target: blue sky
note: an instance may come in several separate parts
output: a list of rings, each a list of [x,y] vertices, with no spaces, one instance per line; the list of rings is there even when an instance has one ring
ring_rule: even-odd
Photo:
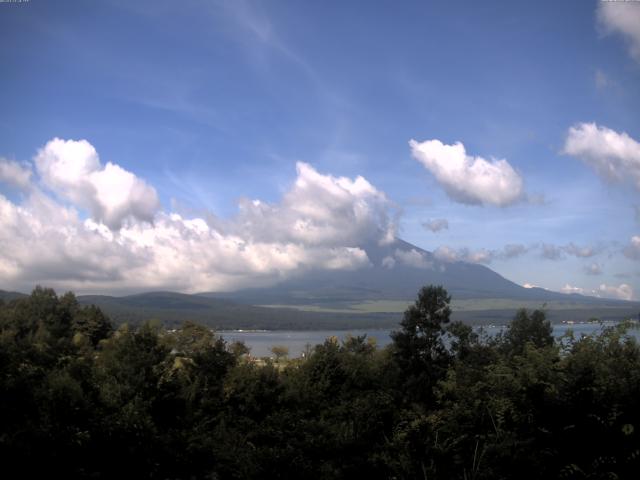
[[[350,201],[384,211],[384,225],[406,240],[445,257],[481,261],[516,283],[633,299],[640,297],[640,223],[634,206],[640,204],[640,20],[640,3],[576,1],[554,2],[158,1],[30,2],[0,4],[0,156],[7,166],[0,192],[5,200],[4,222],[16,215],[41,216],[45,199],[66,212],[60,222],[87,229],[87,219],[110,230],[102,236],[120,247],[133,236],[118,229],[138,230],[137,247],[144,223],[158,229],[173,212],[183,220],[205,219],[211,236],[218,232],[257,248],[301,247],[306,253],[291,269],[260,256],[269,266],[265,283],[300,268],[327,266],[317,243],[264,233],[266,221],[240,233],[239,223],[248,222],[237,207],[244,197],[291,212],[308,200],[295,182],[314,177],[330,193],[340,177],[363,178],[387,200],[384,207],[348,187]],[[45,148],[55,138],[70,141],[86,140],[99,156],[101,168],[109,162],[134,175],[141,192],[150,192],[143,206],[109,207],[104,199],[85,197],[87,187],[46,171],[62,161],[62,146]],[[109,274],[76,258],[83,276],[42,265],[19,251],[18,241],[6,235],[1,241],[7,255],[0,262],[8,287],[21,288],[36,281],[89,291],[118,291],[134,278],[114,258],[139,250],[114,251]],[[438,152],[421,157],[408,145],[411,138],[419,143],[436,140],[445,146],[463,143],[469,163],[480,157],[489,167],[502,158],[523,184],[499,200],[487,201],[489,191],[501,191],[497,184],[459,183],[456,176],[438,177],[436,171],[445,161]],[[148,287],[168,287],[187,291],[244,285],[239,276],[255,277],[255,261],[244,260],[211,282],[192,285],[177,277]],[[40,235],[45,220],[36,225],[25,220],[12,225],[36,251],[52,238]],[[355,247],[357,234],[321,245],[330,249]],[[150,275],[171,268],[156,259],[135,273]],[[69,238],[48,232],[62,243],[55,251],[69,262]],[[10,174],[18,166],[30,174],[21,187]],[[101,248],[89,236],[81,246],[99,257]],[[434,233],[423,224],[438,218],[449,226]],[[296,168],[297,161],[310,166],[320,177]],[[83,150],[76,162],[94,158],[89,150]],[[159,255],[162,242],[145,246]],[[569,148],[571,126],[577,143]]]

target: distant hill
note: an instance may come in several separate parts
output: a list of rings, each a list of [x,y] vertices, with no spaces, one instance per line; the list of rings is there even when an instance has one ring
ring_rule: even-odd
[[[23,293],[10,291],[0,290],[0,300],[2,300],[6,302],[19,298],[27,296],[27,295]]]
[[[397,326],[399,316],[389,313],[362,315],[357,313],[307,312],[284,308],[280,309],[259,307],[238,303],[228,300],[170,292],[152,292],[121,297],[94,295],[77,296],[81,304],[93,304],[99,307],[111,317],[114,322],[137,324],[147,320],[158,320],[168,327],[176,327],[188,320],[207,325],[218,330],[233,329],[283,329],[312,330],[358,328],[391,328]]]

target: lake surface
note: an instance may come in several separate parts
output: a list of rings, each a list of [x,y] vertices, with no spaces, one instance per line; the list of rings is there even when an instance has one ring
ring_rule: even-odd
[[[251,349],[251,355],[258,357],[265,357],[272,356],[270,350],[272,346],[280,345],[289,347],[289,357],[299,357],[306,349],[322,343],[328,338],[334,336],[342,341],[347,335],[358,336],[365,335],[369,338],[374,338],[379,347],[383,347],[391,343],[390,330],[373,330],[361,330],[341,331],[333,330],[311,331],[224,331],[218,332],[227,342],[242,341]],[[597,333],[601,331],[602,325],[595,323],[580,323],[578,324],[560,324],[554,325],[553,334],[557,337],[561,337],[569,330],[573,330],[575,337]],[[504,328],[503,326],[490,326],[483,329],[490,335],[494,335]],[[628,333],[640,339],[640,329],[631,329]],[[616,323],[605,323],[605,326],[612,326]]]

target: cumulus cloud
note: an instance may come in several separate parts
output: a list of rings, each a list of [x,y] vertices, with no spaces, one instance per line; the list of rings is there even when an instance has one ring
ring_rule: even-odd
[[[436,139],[419,142],[412,139],[409,143],[411,148],[413,157],[432,173],[436,179],[445,190],[449,197],[458,202],[467,204],[505,206],[511,205],[523,199],[525,195],[522,178],[506,160],[487,160],[481,157],[474,157],[466,154],[464,145],[459,142],[452,145],[447,145]]]
[[[603,1],[598,3],[597,16],[600,25],[606,33],[616,33],[620,34],[625,38],[629,45],[629,51],[631,55],[636,61],[640,62],[640,6],[631,2],[607,2]]]
[[[501,258],[509,259],[516,258],[523,255],[529,251],[529,248],[524,245],[520,244],[507,244],[501,253]]]
[[[542,257],[549,260],[560,260],[565,258],[565,254],[580,258],[589,258],[595,256],[600,252],[600,248],[589,246],[580,246],[571,242],[566,245],[557,245],[544,243],[540,246]]]
[[[603,283],[593,290],[588,290],[584,288],[573,286],[567,283],[561,290],[564,293],[575,293],[600,297],[624,300],[632,300],[634,293],[632,287],[629,285],[624,283],[617,286],[608,285]]]
[[[432,232],[436,233],[442,230],[448,229],[449,225],[446,219],[441,218],[439,219],[431,219],[427,221],[422,223],[422,226],[426,229]]]
[[[477,249],[470,249],[466,247],[458,248],[453,248],[446,246],[440,246],[434,252],[434,256],[440,260],[449,262],[462,261],[471,263],[488,264],[495,260],[509,260],[526,254],[531,248],[521,244],[507,244],[501,249],[487,249],[483,248]]]
[[[624,248],[623,252],[626,257],[635,260],[640,260],[640,236],[632,236],[629,244]]]
[[[434,252],[434,256],[440,260],[449,262],[462,261],[472,263],[490,264],[495,256],[495,252],[486,249],[472,250],[465,248],[454,249],[446,246],[440,246]]]
[[[396,261],[392,256],[387,256],[382,259],[381,266],[388,269],[392,269],[395,267]]]
[[[151,221],[159,206],[159,202],[155,189],[132,173],[110,162],[103,166],[94,147],[87,140],[64,140],[56,138],[47,143],[38,153],[35,159],[36,168],[44,184],[50,189],[70,201],[77,206],[88,210],[96,221],[102,222],[110,228],[119,229],[127,218],[145,221]]]
[[[630,182],[636,189],[640,190],[640,143],[632,138],[625,132],[619,133],[606,127],[591,123],[581,123],[569,129],[564,147],[564,153],[578,158],[591,167],[604,179],[611,182]]]
[[[634,294],[633,290],[631,286],[623,283],[617,286],[612,286],[604,284],[601,284],[595,292],[600,296],[617,299],[626,300],[632,300]]]
[[[562,248],[551,244],[542,244],[541,249],[541,253],[543,258],[551,260],[559,260],[564,257]]]
[[[578,246],[571,242],[567,245],[563,247],[564,251],[568,254],[576,257],[583,258],[588,258],[597,254],[596,250],[592,247],[587,246],[583,247]]]
[[[321,174],[306,164],[298,164],[296,181],[279,202],[271,204],[255,200],[242,201],[237,216],[225,221],[194,217],[189,218],[173,213],[142,208],[142,213],[133,206],[137,202],[136,189],[144,196],[155,197],[155,192],[134,175],[115,165],[102,167],[94,148],[87,142],[67,142],[60,140],[40,150],[35,160],[43,181],[49,190],[45,192],[34,186],[19,205],[0,195],[0,276],[8,287],[25,290],[38,283],[66,289],[123,293],[134,290],[166,289],[190,292],[201,291],[219,291],[268,285],[311,269],[355,269],[368,267],[370,262],[361,244],[384,239],[393,234],[393,224],[385,196],[362,177],[352,179]],[[110,168],[118,169],[115,177],[129,182],[124,189],[105,197],[103,173]],[[88,208],[92,214],[89,218],[81,212]]]
[[[414,249],[408,250],[404,250],[396,249],[394,256],[397,261],[401,264],[417,268],[428,269],[433,269],[433,262],[428,259],[423,253],[418,251]]]
[[[20,189],[27,189],[30,185],[32,172],[30,168],[17,162],[8,160],[0,157],[0,183],[3,183],[11,185]]]
[[[576,293],[577,294],[584,294],[585,290],[581,287],[573,286],[567,283],[561,289],[562,293],[572,294]]]
[[[297,165],[297,178],[291,190],[286,193],[279,204],[270,204],[257,200],[244,199],[240,203],[240,212],[230,228],[241,237],[266,239],[277,242],[286,241],[328,246],[361,244],[365,240],[376,240],[383,243],[389,237],[393,238],[394,226],[388,211],[389,203],[385,195],[360,176],[353,179],[320,174],[308,164],[300,162]]]

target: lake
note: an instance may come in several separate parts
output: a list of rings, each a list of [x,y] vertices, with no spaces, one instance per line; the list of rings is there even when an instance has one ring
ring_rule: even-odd
[[[354,330],[346,331],[340,330],[304,331],[224,331],[218,332],[227,342],[242,341],[250,348],[253,356],[259,357],[272,356],[270,348],[276,345],[281,345],[289,347],[289,357],[298,357],[304,352],[308,345],[313,346],[323,343],[328,337],[335,336],[341,341],[348,335],[356,336],[367,335],[367,338],[374,338],[380,348],[391,343],[390,330],[373,330]],[[553,335],[559,338],[569,330],[573,330],[574,334],[578,339],[581,335],[589,335],[601,331],[602,325],[595,323],[580,323],[576,324],[554,324]],[[489,326],[484,329],[490,335],[497,334],[504,326]],[[639,329],[629,330],[630,335],[640,339],[640,333]],[[612,326],[616,323],[606,322],[604,326]]]

